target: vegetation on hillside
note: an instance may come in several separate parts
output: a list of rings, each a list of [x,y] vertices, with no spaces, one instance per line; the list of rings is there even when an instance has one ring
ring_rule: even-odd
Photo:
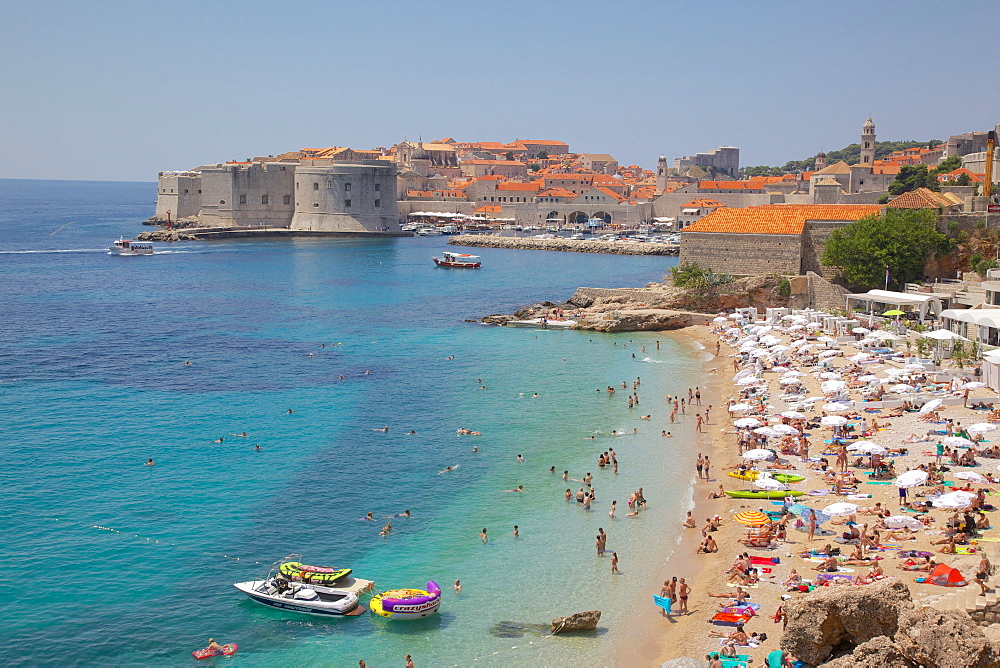
[[[870,288],[884,287],[887,267],[891,277],[892,287],[900,288],[904,283],[923,279],[925,272],[925,262],[933,255],[944,253],[951,249],[951,241],[937,229],[938,214],[934,211],[926,209],[886,209],[883,214],[865,217],[831,233],[825,244],[821,259],[825,265],[836,267],[848,284]]]
[[[796,160],[788,161],[783,167],[773,166],[757,166],[741,168],[741,172],[746,176],[780,176],[787,173],[815,170],[815,157],[810,157],[803,160]],[[933,147],[940,144],[941,140],[917,141],[890,141],[876,142],[875,151],[875,159],[881,159],[893,152],[918,147]],[[854,143],[840,150],[827,152],[827,164],[831,165],[842,160],[852,165],[860,162],[860,144]]]
[[[696,263],[684,262],[683,264],[669,268],[674,286],[698,290],[702,290],[712,287],[729,283],[734,279],[728,274],[718,274],[702,268]]]

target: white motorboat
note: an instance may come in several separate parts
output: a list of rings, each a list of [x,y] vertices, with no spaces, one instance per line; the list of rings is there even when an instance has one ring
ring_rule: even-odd
[[[234,586],[255,602],[278,609],[320,616],[354,616],[363,614],[366,608],[360,604],[358,594],[348,590],[301,583],[291,583],[279,576],[266,579],[235,583]]]
[[[441,230],[434,228],[425,227],[418,230],[416,234],[420,236],[440,236],[443,234]]]
[[[111,255],[129,256],[146,255],[152,255],[154,251],[152,243],[130,240],[126,240],[120,236],[120,240],[115,241],[108,247]]]
[[[459,268],[481,268],[481,256],[444,251],[441,257],[434,257],[432,258],[436,265],[440,267]]]

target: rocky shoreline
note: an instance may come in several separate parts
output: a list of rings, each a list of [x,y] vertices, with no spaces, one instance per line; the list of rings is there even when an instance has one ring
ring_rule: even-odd
[[[569,299],[562,303],[547,301],[523,307],[512,314],[491,314],[482,318],[482,323],[502,326],[542,318],[550,319],[553,327],[568,327],[564,323],[571,321],[577,323],[568,328],[606,332],[655,331],[673,330],[706,323],[721,310],[730,310],[754,304],[759,307],[786,306],[789,300],[781,294],[778,277],[756,276],[737,280],[725,285],[699,290],[691,290],[654,282],[642,288],[602,288],[580,287]]]
[[[579,252],[633,255],[677,255],[680,247],[675,245],[649,243],[601,241],[564,239],[541,239],[530,237],[506,237],[482,235],[456,235],[449,240],[449,245],[526,250],[541,250],[567,252]]]

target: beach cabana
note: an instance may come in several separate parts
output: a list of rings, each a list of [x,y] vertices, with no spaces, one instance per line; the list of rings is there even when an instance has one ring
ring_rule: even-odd
[[[922,321],[929,313],[935,317],[942,311],[941,300],[935,296],[905,293],[883,290],[871,290],[866,293],[845,294],[846,304],[846,309],[849,313],[857,310],[866,313],[882,313],[894,310],[917,314]]]

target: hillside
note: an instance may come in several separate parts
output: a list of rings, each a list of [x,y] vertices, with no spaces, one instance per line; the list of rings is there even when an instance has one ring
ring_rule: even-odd
[[[789,161],[783,166],[759,166],[745,167],[740,171],[746,176],[779,176],[786,173],[806,171],[813,171],[815,164],[815,157],[810,157],[803,160],[795,160]],[[894,152],[916,147],[936,146],[942,142],[940,140],[918,141],[908,140],[910,141],[892,141],[876,142],[875,158],[880,159]],[[857,164],[860,160],[860,144],[854,143],[839,150],[826,152],[828,165],[842,160],[850,164]]]

